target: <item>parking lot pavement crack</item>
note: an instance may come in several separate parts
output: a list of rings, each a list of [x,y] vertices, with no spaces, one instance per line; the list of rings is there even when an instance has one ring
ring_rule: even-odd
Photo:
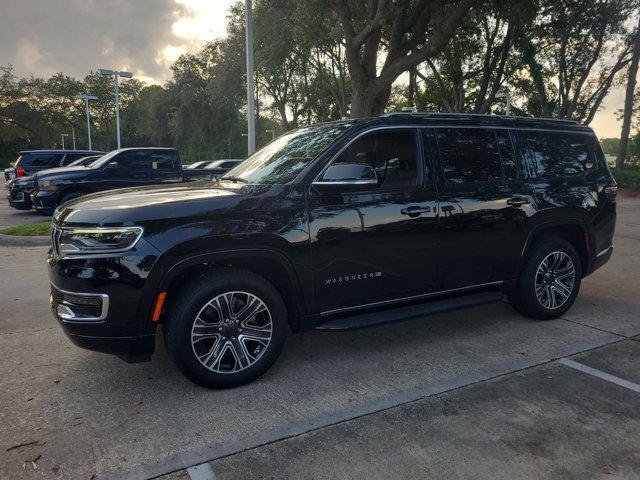
[[[598,331],[619,337],[621,339],[629,339],[630,337],[621,334],[597,327],[587,324],[574,320],[569,319],[564,317],[560,317],[561,320],[579,325]]]

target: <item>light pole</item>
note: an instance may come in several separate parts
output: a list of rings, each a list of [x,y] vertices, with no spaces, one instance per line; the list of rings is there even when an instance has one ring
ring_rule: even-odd
[[[252,9],[252,0],[246,0],[246,56],[247,78],[247,109],[248,129],[247,133],[248,141],[248,157],[254,153],[256,144],[255,127],[254,81],[253,70],[253,32]]]
[[[75,131],[75,127],[72,127],[72,138],[73,150],[76,150],[76,142]]]
[[[96,96],[80,94],[73,98],[79,99],[83,99],[85,102],[86,118],[87,124],[88,146],[88,150],[92,150],[91,130],[90,119],[89,104],[89,100],[96,100],[99,98]]]
[[[61,134],[61,142],[62,150],[65,150],[65,142],[64,137],[68,137],[70,135],[68,134]]]
[[[99,73],[106,76],[114,76],[115,103],[116,117],[117,148],[120,149],[121,147],[120,124],[119,105],[118,77],[127,78],[132,78],[133,76],[132,72],[109,70],[111,69],[99,69]]]
[[[496,94],[496,98],[505,98],[506,100],[506,115],[508,116],[510,115],[511,105],[511,94],[508,92],[500,92]]]
[[[266,133],[271,133],[272,135],[272,142],[275,138],[275,130],[269,129],[265,130]]]

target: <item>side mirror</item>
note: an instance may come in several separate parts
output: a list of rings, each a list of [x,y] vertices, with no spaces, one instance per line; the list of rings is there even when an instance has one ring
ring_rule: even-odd
[[[118,167],[118,163],[117,161],[113,161],[107,164],[107,169],[117,169]]]
[[[351,163],[331,164],[320,180],[315,181],[313,185],[320,187],[334,187],[345,186],[359,188],[366,188],[378,185],[378,181],[377,174],[374,168],[367,164]]]

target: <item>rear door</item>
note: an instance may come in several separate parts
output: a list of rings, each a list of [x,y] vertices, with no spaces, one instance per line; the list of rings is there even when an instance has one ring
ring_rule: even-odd
[[[377,171],[378,185],[358,188],[343,184],[327,191],[311,185],[309,192],[309,212],[314,289],[317,310],[325,314],[356,309],[375,303],[397,301],[433,291],[438,274],[437,216],[437,199],[432,170],[425,164],[418,130],[410,128],[391,128],[367,132],[355,139],[334,159],[333,163],[366,163]]]
[[[516,277],[519,259],[524,239],[523,224],[531,212],[532,194],[522,180],[517,163],[510,129],[495,128],[456,127],[452,128],[437,128],[425,132],[432,148],[437,154],[439,161],[438,175],[442,273],[439,284],[440,289],[449,290],[487,284],[496,284]]]
[[[123,188],[147,185],[153,182],[150,180],[152,175],[149,156],[146,150],[127,150],[114,157],[110,163],[116,166],[109,168],[109,165],[102,173],[101,190]]]

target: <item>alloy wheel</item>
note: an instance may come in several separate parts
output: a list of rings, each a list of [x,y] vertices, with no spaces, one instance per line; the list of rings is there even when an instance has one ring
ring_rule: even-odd
[[[567,253],[560,251],[554,251],[546,256],[539,265],[535,275],[535,286],[536,296],[540,304],[547,309],[553,310],[562,307],[570,297],[574,287],[576,278],[575,266],[571,258]]]
[[[218,295],[206,303],[198,313],[192,325],[191,334],[192,349],[198,360],[204,367],[214,372],[223,374],[234,373],[247,369],[260,359],[268,348],[273,332],[273,323],[270,311],[263,301],[251,293],[240,291],[231,291]]]

